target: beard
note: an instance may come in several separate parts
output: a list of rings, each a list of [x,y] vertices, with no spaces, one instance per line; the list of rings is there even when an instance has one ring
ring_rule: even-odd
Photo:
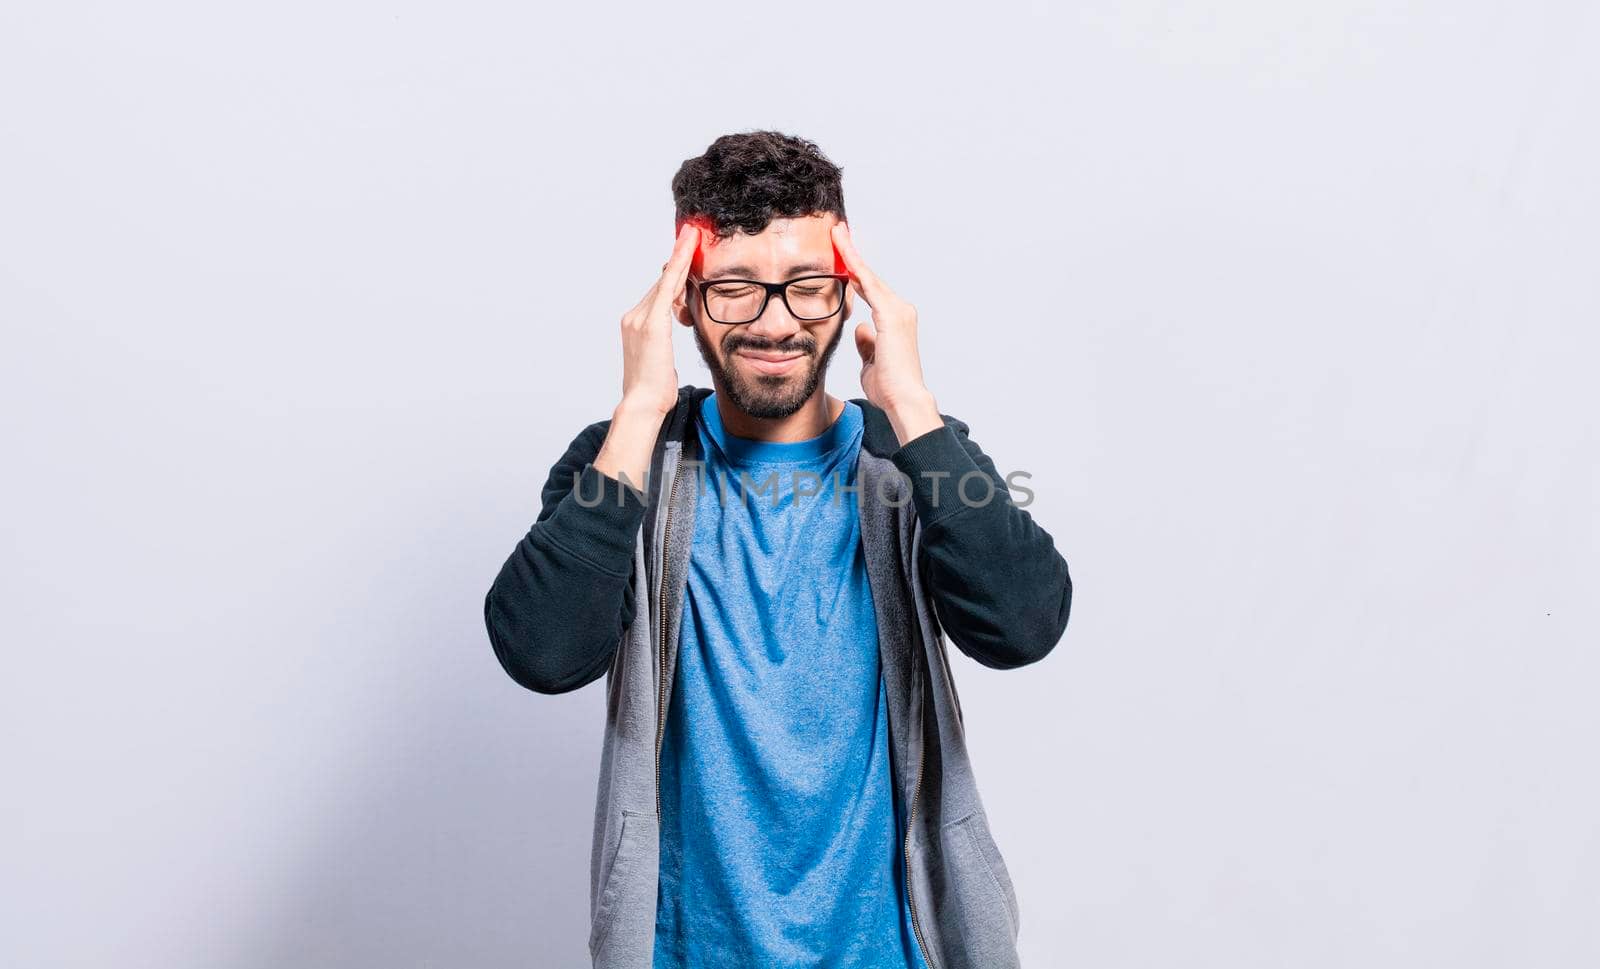
[[[769,419],[785,418],[795,413],[816,391],[845,329],[842,322],[820,354],[816,353],[817,342],[806,333],[785,344],[774,344],[759,338],[751,338],[741,335],[734,337],[723,347],[724,359],[731,361],[738,350],[745,349],[782,353],[805,352],[801,370],[785,374],[744,374],[731,363],[725,365],[705,338],[699,325],[693,327],[695,343],[718,388],[724,389],[731,402],[742,411],[756,418]]]

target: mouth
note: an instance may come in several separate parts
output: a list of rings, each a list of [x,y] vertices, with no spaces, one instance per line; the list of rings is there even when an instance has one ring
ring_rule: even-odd
[[[801,360],[807,355],[803,352],[790,354],[782,354],[769,351],[739,350],[736,354],[745,359],[753,369],[762,374],[783,375],[796,368]]]

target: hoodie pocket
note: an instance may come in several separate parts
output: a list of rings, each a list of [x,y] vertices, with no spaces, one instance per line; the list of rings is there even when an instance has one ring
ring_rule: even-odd
[[[943,826],[943,839],[956,885],[958,898],[954,899],[955,915],[969,941],[981,948],[997,947],[1013,958],[1020,925],[1020,915],[1014,887],[1005,864],[981,811],[974,811]],[[998,952],[990,955],[998,959]]]
[[[645,934],[644,917],[649,907],[644,902],[654,903],[655,885],[643,885],[643,858],[657,843],[657,814],[624,810],[617,848],[605,877],[602,893],[592,921],[589,945],[591,956],[598,961],[600,952],[612,935],[614,926],[627,921],[629,937],[635,940]],[[653,940],[654,928],[653,921],[648,927],[648,937]],[[650,892],[649,898],[642,895],[646,888]]]

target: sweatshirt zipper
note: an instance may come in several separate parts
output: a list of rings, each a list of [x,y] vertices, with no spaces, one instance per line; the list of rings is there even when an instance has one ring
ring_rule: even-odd
[[[658,725],[655,748],[655,800],[659,825],[661,808],[660,779],[660,760],[666,713],[666,664],[668,618],[666,614],[667,583],[666,577],[671,518],[675,495],[682,464],[681,454],[675,467],[667,504],[661,547],[661,567],[659,571],[659,604],[658,611],[660,632],[658,655]]]
[[[923,772],[922,767],[923,749],[919,747],[919,757],[917,775],[908,816],[903,850],[907,898],[917,945],[929,969],[937,969],[936,965],[929,956],[922,934],[915,904],[912,880],[910,853],[911,837]]]
[[[907,819],[903,850],[907,898],[912,920],[916,943],[929,969],[937,969],[937,966],[930,957],[923,937],[916,911],[911,870],[910,849],[911,838],[922,779],[926,744],[926,737],[919,746],[919,752],[916,778]],[[915,555],[915,540],[912,547]]]

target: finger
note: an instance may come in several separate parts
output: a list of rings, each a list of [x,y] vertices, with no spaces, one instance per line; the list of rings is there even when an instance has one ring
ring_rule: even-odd
[[[700,240],[700,230],[695,225],[686,223],[680,230],[671,256],[663,271],[664,288],[666,292],[674,294],[681,289],[691,264]]]
[[[875,335],[868,323],[861,323],[855,328],[854,337],[857,351],[864,363],[872,363],[875,353]]]
[[[699,240],[699,229],[687,223],[679,229],[670,259],[663,264],[661,274],[640,301],[640,306],[657,309],[664,303],[670,303],[681,289]]]
[[[831,227],[835,246],[844,260],[853,286],[871,308],[878,309],[885,297],[893,295],[888,288],[865,263],[850,237],[847,223],[840,222]]]

